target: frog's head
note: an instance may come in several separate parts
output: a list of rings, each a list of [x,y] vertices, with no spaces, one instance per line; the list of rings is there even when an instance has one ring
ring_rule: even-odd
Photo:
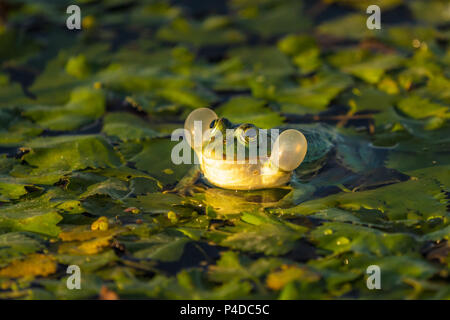
[[[307,140],[300,131],[290,129],[282,132],[279,136],[278,131],[262,130],[250,123],[234,124],[225,118],[219,118],[213,110],[206,108],[200,108],[192,111],[185,122],[185,129],[188,134],[188,142],[195,151],[199,159],[203,172],[213,177],[208,178],[212,183],[222,186],[226,184],[214,183],[214,178],[223,175],[236,187],[237,180],[250,185],[259,184],[252,181],[256,179],[254,176],[260,175],[259,183],[263,187],[281,181],[299,166],[306,154],[307,148]],[[244,185],[242,189],[256,189]]]
[[[257,157],[259,149],[263,148],[259,134],[259,128],[250,123],[238,124],[233,124],[226,118],[218,118],[213,120],[212,120],[207,131],[203,133],[207,136],[207,139],[203,141],[201,153],[203,157],[226,160],[226,159],[236,161],[238,160],[243,161],[248,160],[252,157]],[[271,151],[267,146],[270,146],[270,140],[268,145],[266,142],[266,153]],[[254,151],[252,155],[251,149]]]

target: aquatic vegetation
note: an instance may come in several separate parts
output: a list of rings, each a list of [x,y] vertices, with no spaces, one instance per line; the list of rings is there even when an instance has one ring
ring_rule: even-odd
[[[24,299],[149,298],[176,299],[344,299],[449,299],[450,227],[450,60],[448,0],[382,1],[382,29],[370,31],[366,26],[366,1],[239,0],[208,2],[187,8],[184,1],[147,0],[125,1],[77,1],[82,13],[82,31],[68,30],[62,27],[69,1],[35,0],[9,0],[0,19],[0,298]],[[317,136],[308,142],[308,154],[290,183],[271,189],[238,191],[215,188],[192,171],[193,164],[174,164],[170,155],[177,141],[171,141],[171,132],[181,127],[192,110],[206,107],[235,123],[250,123],[260,128],[291,128]],[[68,290],[66,283],[68,265],[80,266],[82,290]],[[366,286],[367,266],[380,266],[382,290],[371,290]]]

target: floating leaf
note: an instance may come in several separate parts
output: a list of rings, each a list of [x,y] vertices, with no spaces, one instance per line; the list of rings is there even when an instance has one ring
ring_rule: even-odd
[[[315,110],[325,110],[331,100],[337,96],[342,91],[352,84],[351,78],[342,74],[336,73],[331,73],[329,74],[323,74],[301,87],[281,89],[279,93],[275,97],[276,101],[283,103],[281,110],[288,113],[305,113],[301,107],[309,108]]]
[[[229,52],[229,56],[240,61],[245,69],[254,74],[268,76],[282,76],[292,74],[294,73],[294,69],[288,58],[280,51],[276,48],[268,47],[247,47],[232,50]]]
[[[445,118],[450,118],[449,107],[435,103],[431,102],[429,99],[421,98],[417,96],[409,96],[399,101],[398,105],[398,109],[405,114],[410,117],[416,119],[421,119],[433,116]]]
[[[409,214],[415,213],[414,219],[426,219],[432,216],[446,216],[446,211],[445,204],[440,203],[437,198],[441,191],[439,187],[435,182],[428,179],[421,179],[402,182],[376,189],[358,192],[346,192],[340,193],[319,199],[307,201],[293,208],[279,210],[285,214],[310,214],[325,209],[334,207],[356,211],[363,209],[372,209],[381,211],[391,220],[398,220],[407,219]]]
[[[202,275],[198,269],[193,269],[193,270],[178,272],[176,279],[171,279],[166,288],[164,296],[170,299],[181,299],[185,298],[194,299],[234,299],[248,295],[251,289],[250,283],[244,282],[233,281],[216,288],[212,291],[207,289],[204,279],[202,279]]]
[[[412,251],[417,248],[417,244],[413,237],[409,235],[400,233],[392,234],[379,231],[374,229],[337,222],[326,223],[312,231],[311,236],[311,240],[318,243],[319,247],[325,249],[330,250],[334,253],[340,253],[348,251],[383,256],[390,254],[405,254],[408,250]]]
[[[121,161],[108,142],[103,137],[94,135],[80,135],[78,136],[66,136],[43,138],[39,138],[30,142],[27,146],[31,151],[24,156],[24,160],[29,164],[36,167],[33,171],[34,174],[56,171],[69,171],[90,168],[96,168],[115,167],[121,165]]]
[[[57,264],[52,256],[48,256],[41,254],[33,254],[22,260],[15,260],[9,265],[1,269],[0,270],[0,277],[4,277],[19,278],[26,277],[47,276],[56,272],[57,268]]]
[[[170,42],[185,43],[191,44],[195,46],[216,45],[222,45],[227,44],[240,43],[245,40],[245,35],[239,31],[220,24],[214,25],[207,20],[202,23],[193,22],[180,18],[174,20],[168,25],[158,30],[157,37],[162,40]]]
[[[378,83],[386,71],[399,66],[402,60],[399,56],[391,54],[372,58],[367,61],[343,67],[342,70],[358,77],[368,82],[373,84]]]
[[[215,265],[210,265],[208,272],[208,277],[215,282],[226,282],[236,280],[244,280],[242,279],[252,280],[258,283],[261,276],[282,265],[282,261],[276,258],[261,258],[255,261],[252,261],[243,257],[240,257],[238,253],[233,251],[225,251]]]
[[[265,101],[246,96],[239,96],[232,99],[219,107],[216,112],[222,116],[227,118],[234,123],[238,124],[247,122],[250,116],[253,124],[259,127],[269,129],[278,126],[283,122],[283,118],[265,106]]]
[[[66,230],[60,233],[59,236],[60,239],[65,242],[70,241],[85,241],[97,238],[111,237],[121,232],[120,228],[114,228],[107,230],[91,230],[91,228],[87,228],[84,226],[78,226],[70,230]]]
[[[308,16],[304,12],[302,2],[291,2],[289,3],[279,3],[274,7],[268,6],[265,9],[264,3],[260,5],[259,10],[254,10],[257,12],[254,16],[242,17],[240,22],[251,31],[260,35],[265,38],[271,37],[289,32],[298,32],[306,29],[310,26],[311,22]]]
[[[104,123],[102,131],[106,133],[109,136],[115,136],[124,141],[131,140],[137,140],[154,138],[162,135],[156,131],[147,123],[140,118],[131,114],[127,113],[109,113],[104,119]]]
[[[24,115],[32,119],[45,128],[53,130],[67,131],[76,129],[93,121],[99,117],[102,116],[105,110],[105,98],[103,93],[98,90],[87,88],[81,88],[72,92],[69,102],[65,106],[57,107],[35,106],[27,109],[24,113]]]
[[[58,254],[87,255],[92,255],[101,252],[104,248],[109,246],[112,236],[108,235],[106,236],[100,237],[85,241],[81,243],[65,243],[60,245],[58,249]]]
[[[163,234],[161,235],[155,235],[145,242],[146,248],[141,249],[133,253],[133,257],[134,256],[141,259],[154,259],[160,261],[167,262],[171,262],[179,260],[183,252],[185,245],[190,242],[190,239],[186,237],[168,237]]]
[[[301,238],[306,228],[289,223],[270,216],[254,213],[244,213],[239,221],[237,221],[234,227],[227,227],[222,230],[224,238],[220,242],[221,245],[244,251],[251,251],[262,252],[268,255],[280,255],[289,252],[294,246],[295,241]]]
[[[288,284],[293,281],[299,281],[314,282],[319,280],[320,276],[305,267],[289,266],[283,265],[280,271],[276,271],[268,275],[266,282],[268,287],[273,290],[280,290]]]
[[[367,17],[359,13],[358,13],[341,16],[330,21],[327,21],[318,26],[317,30],[322,34],[338,38],[351,39],[361,39],[368,35],[377,30],[369,30],[366,26],[366,21]]]
[[[15,205],[3,206],[0,210],[0,227],[10,230],[17,231],[28,231],[51,236],[56,236],[60,233],[60,228],[56,226],[62,219],[61,215],[58,214],[56,209],[51,208],[40,205],[39,207],[31,203],[23,202]]]
[[[40,189],[29,184],[23,184],[18,182],[14,179],[10,179],[0,178],[0,201],[4,201],[7,202],[14,199],[17,199],[26,194],[30,191],[34,190],[38,190]]]
[[[61,254],[54,257],[60,264],[69,265],[79,265],[80,269],[86,272],[92,272],[97,270],[117,260],[117,256],[115,254],[113,250],[106,250],[105,252],[99,253],[95,255],[65,255]]]
[[[39,240],[32,236],[25,233],[17,232],[9,232],[11,233],[0,234],[0,259],[1,263],[2,263],[11,259],[18,256],[22,256],[28,254],[33,253],[40,250],[44,248],[43,244]]]
[[[0,132],[0,145],[16,145],[40,134],[43,130],[41,127],[35,124],[28,120],[21,117],[18,110],[0,109],[0,123],[1,127]]]
[[[173,194],[169,194],[151,193],[146,195],[136,197],[135,199],[131,198],[126,200],[125,203],[131,207],[136,207],[141,209],[142,211],[152,213],[166,213],[172,211],[178,211],[175,206],[182,205],[182,199],[180,196]],[[180,206],[179,211],[184,209]]]
[[[80,55],[72,57],[68,60],[66,67],[66,72],[71,75],[79,79],[81,79],[87,77],[90,73],[90,69],[87,63],[86,57],[83,55]]]
[[[450,20],[450,7],[447,1],[440,0],[436,1],[430,1],[426,3],[421,1],[412,1],[409,6],[413,13],[416,18],[420,21],[424,21],[433,25],[436,25],[448,23]]]
[[[115,178],[110,178],[106,180],[92,185],[87,188],[86,192],[80,195],[80,198],[86,198],[95,195],[105,195],[109,196],[114,199],[120,199],[126,196],[129,192],[127,183]]]
[[[168,139],[154,139],[156,140],[147,141],[142,144],[143,146],[142,151],[129,159],[129,161],[135,163],[136,168],[147,172],[160,181],[165,184],[170,184],[174,183],[183,177],[184,174],[189,170],[190,166],[185,164],[176,165],[171,159],[171,156],[173,148],[177,143],[169,141]],[[194,161],[192,157],[190,161]]]

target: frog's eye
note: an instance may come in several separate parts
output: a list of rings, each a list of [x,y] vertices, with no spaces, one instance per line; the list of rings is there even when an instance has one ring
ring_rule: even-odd
[[[201,145],[204,140],[208,138],[205,135],[210,126],[218,117],[214,111],[208,108],[198,108],[190,113],[185,122],[184,127],[190,135],[190,139],[187,140],[192,148],[195,142]]]
[[[291,171],[296,169],[301,163],[304,159],[307,151],[307,141],[304,135],[299,131],[293,129],[289,129],[281,133],[275,142],[271,152],[271,156],[270,160],[274,165],[282,170],[287,171]]]
[[[245,129],[244,128],[243,133],[242,132],[244,138],[246,142],[254,141],[256,140],[258,135],[258,131],[256,127],[249,127]]]
[[[238,137],[242,143],[247,144],[250,142],[256,141],[258,136],[258,128],[253,125],[249,124],[243,124],[237,129]]]
[[[210,123],[209,128],[212,128],[210,129],[214,128],[217,122],[217,119],[215,119]]]

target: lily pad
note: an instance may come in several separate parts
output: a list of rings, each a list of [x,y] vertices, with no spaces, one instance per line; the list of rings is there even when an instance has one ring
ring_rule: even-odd
[[[278,126],[283,122],[283,118],[265,106],[265,101],[245,96],[241,96],[239,97],[235,97],[219,107],[216,111],[222,116],[235,123],[245,123],[249,117],[252,119],[252,123],[257,126],[263,128],[272,128]]]
[[[81,88],[72,92],[69,102],[64,106],[47,107],[45,106],[33,106],[24,111],[24,115],[35,121],[43,127],[53,130],[65,131],[74,130],[95,120],[99,117],[102,116],[105,110],[105,98],[103,93],[98,90],[87,88]]]
[[[30,152],[24,155],[23,159],[30,165],[34,167],[33,174],[38,174],[46,172],[63,171],[69,171],[90,168],[99,168],[116,167],[121,165],[121,159],[108,142],[103,137],[94,135],[81,135],[77,136],[63,136],[57,137],[39,138],[28,143],[26,147]]]

